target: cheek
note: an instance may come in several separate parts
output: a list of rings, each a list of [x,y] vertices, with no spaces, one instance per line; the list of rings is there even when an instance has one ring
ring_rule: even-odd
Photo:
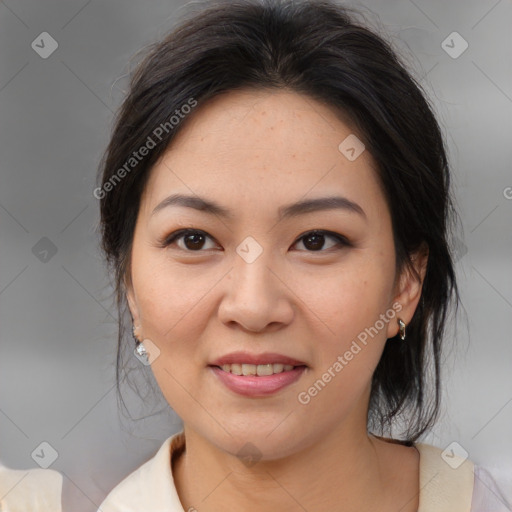
[[[396,320],[395,312],[390,310],[389,301],[391,296],[393,275],[390,270],[394,263],[390,258],[378,257],[374,252],[374,257],[357,257],[333,274],[331,279],[321,281],[322,285],[316,287],[310,286],[306,296],[308,306],[322,322],[318,324],[315,337],[315,365],[307,385],[312,385],[320,379],[316,388],[322,389],[323,398],[317,401],[318,406],[323,402],[332,402],[333,406],[341,395],[349,402],[361,393],[366,388],[377,365],[386,341],[388,323]],[[324,383],[329,390],[323,391]],[[387,311],[389,316],[382,319]]]
[[[390,263],[382,258],[374,257],[362,258],[355,256],[352,260],[314,281],[305,280],[302,287],[301,296],[310,311],[316,315],[323,325],[323,339],[332,341],[335,348],[342,348],[343,344],[355,337],[363,330],[373,325],[379,317],[388,308],[392,289],[392,281],[393,275],[389,272]]]
[[[141,250],[138,254],[134,253],[133,280],[137,296],[137,303],[144,328],[144,335],[149,338],[153,337],[162,343],[168,339],[180,340],[185,337],[190,337],[191,332],[197,324],[197,320],[204,309],[204,304],[208,299],[208,291],[212,289],[221,277],[221,272],[215,271],[201,270],[200,266],[183,266],[172,260],[166,255],[165,251]]]
[[[208,314],[205,310],[209,298],[208,290],[212,289],[218,280],[211,272],[195,273],[184,269],[180,270],[172,263],[147,254],[134,265],[133,279],[142,326],[142,336],[155,344],[160,353],[151,366],[158,385],[169,404],[179,413],[193,406],[188,400],[184,389],[193,389],[205,362],[200,357],[198,347],[203,335]]]
[[[376,334],[373,329],[381,314],[385,312],[384,299],[385,294],[379,295],[368,281],[355,282],[351,279],[343,282],[344,288],[332,287],[332,282],[322,299],[320,311],[326,326],[319,327],[315,337],[315,363],[309,375],[304,381],[296,397],[299,409],[309,417],[324,416],[326,423],[335,424],[343,419],[354,407],[358,407],[365,403],[364,395],[369,389],[372,377],[386,342],[386,328],[381,328]],[[332,299],[327,301],[327,295]]]
[[[162,262],[159,257],[151,258],[147,256],[134,275],[134,286],[137,291],[137,298],[143,329],[143,336],[155,344],[159,351],[159,355],[151,365],[152,372],[167,402],[183,418],[202,414],[196,402],[189,393],[195,394],[195,387],[204,369],[204,362],[201,358],[198,348],[204,331],[208,313],[205,310],[209,297],[208,292],[218,280],[209,273],[190,272],[189,270],[180,270],[167,260]]]

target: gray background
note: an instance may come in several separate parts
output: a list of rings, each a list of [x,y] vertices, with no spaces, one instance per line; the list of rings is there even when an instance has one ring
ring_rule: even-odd
[[[120,104],[134,53],[167,32],[186,3],[177,1],[7,0],[0,2],[0,344],[0,461],[18,470],[37,466],[30,454],[45,440],[59,453],[51,468],[62,471],[66,486],[75,494],[76,510],[93,510],[116,483],[154,453],[162,441],[182,426],[169,409],[137,422],[118,415],[114,388],[115,312],[108,280],[97,245],[98,201],[92,196],[97,165],[107,143],[113,113]],[[386,32],[431,97],[448,140],[456,195],[465,231],[456,242],[458,249],[457,269],[467,320],[462,319],[445,363],[443,416],[437,428],[423,440],[444,448],[455,440],[466,450],[473,461],[488,468],[499,483],[512,479],[512,300],[511,231],[512,205],[511,140],[512,127],[511,42],[512,4],[509,0],[399,1],[368,1],[348,4],[362,9],[370,24]],[[457,59],[448,55],[440,44],[455,30],[470,44]],[[58,49],[45,60],[30,45],[45,30],[58,42]],[[145,405],[134,397],[132,411],[146,412]]]

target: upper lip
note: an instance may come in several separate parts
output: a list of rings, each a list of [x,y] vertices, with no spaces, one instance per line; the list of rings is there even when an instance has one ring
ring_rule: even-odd
[[[225,364],[250,364],[259,365],[276,363],[277,364],[282,364],[296,366],[307,366],[304,362],[298,360],[281,354],[273,353],[251,354],[251,353],[239,351],[240,352],[233,352],[220,357],[214,360],[209,366],[221,366]]]

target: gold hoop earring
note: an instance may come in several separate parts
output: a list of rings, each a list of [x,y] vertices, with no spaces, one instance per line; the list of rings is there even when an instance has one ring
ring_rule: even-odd
[[[399,331],[400,339],[403,341],[406,337],[406,330],[405,332],[406,324],[399,318],[398,317]]]

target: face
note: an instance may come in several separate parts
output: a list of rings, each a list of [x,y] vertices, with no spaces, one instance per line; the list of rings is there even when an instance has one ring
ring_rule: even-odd
[[[366,417],[371,379],[387,339],[398,334],[398,316],[407,323],[411,319],[421,292],[421,284],[407,274],[395,276],[395,256],[390,215],[369,151],[354,152],[341,143],[355,132],[325,105],[291,92],[239,91],[222,95],[199,107],[152,170],[143,195],[134,235],[127,295],[137,334],[153,352],[152,371],[166,399],[187,427],[221,450],[235,454],[250,441],[265,459],[284,457],[332,435],[366,433]],[[191,197],[194,202],[164,202],[169,196],[178,194]],[[313,202],[322,198],[342,198],[329,204]],[[220,208],[201,207],[200,198]],[[312,201],[301,208],[293,204]]]

